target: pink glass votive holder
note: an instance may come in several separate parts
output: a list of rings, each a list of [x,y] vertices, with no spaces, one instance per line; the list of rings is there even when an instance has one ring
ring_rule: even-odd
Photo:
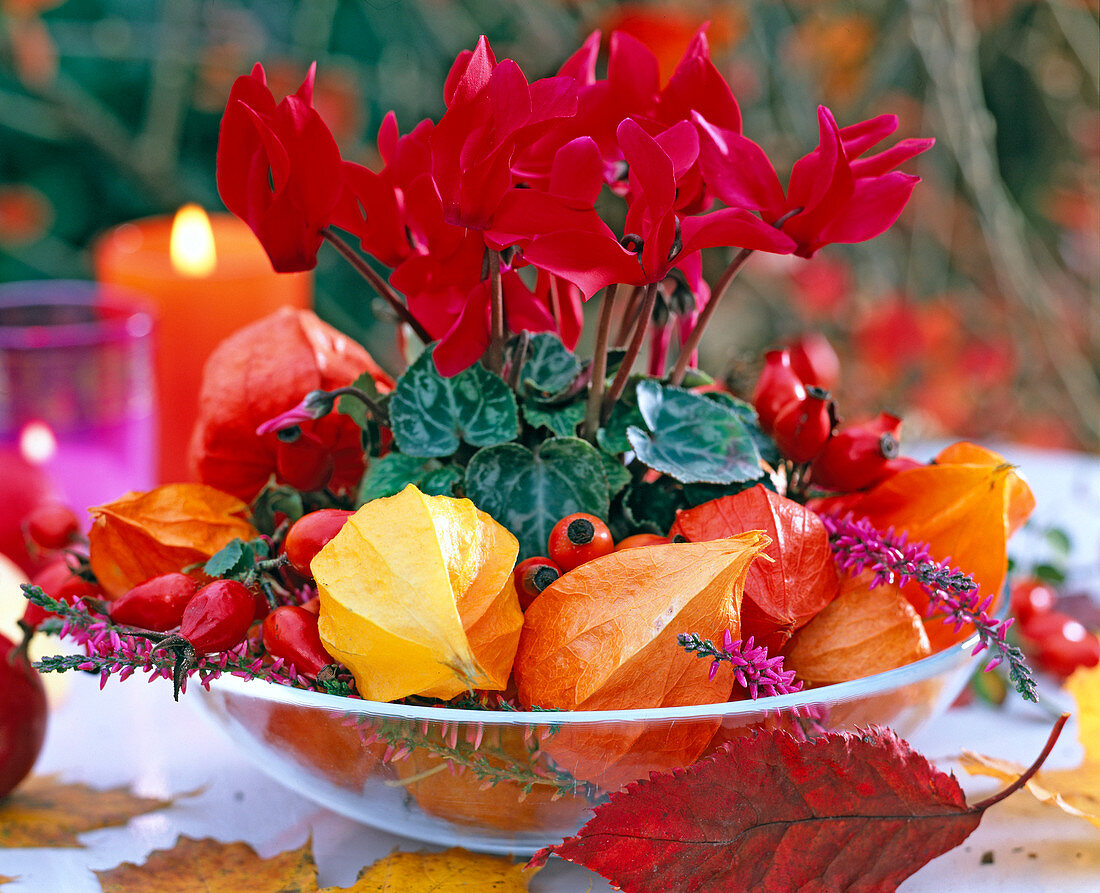
[[[16,448],[26,459],[44,468],[59,486],[67,503],[80,514],[89,506],[108,502],[130,490],[152,487],[155,425],[153,398],[153,318],[137,294],[84,281],[43,280],[0,285],[0,447]]]

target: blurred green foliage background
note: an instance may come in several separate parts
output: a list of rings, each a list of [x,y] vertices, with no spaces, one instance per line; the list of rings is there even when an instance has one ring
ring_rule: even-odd
[[[0,280],[90,276],[89,246],[97,233],[123,220],[172,211],[187,199],[218,209],[213,167],[219,118],[232,80],[262,60],[276,96],[295,90],[310,60],[319,61],[316,104],[349,158],[372,163],[374,134],[386,110],[395,109],[402,131],[442,111],[442,80],[455,54],[488,33],[498,57],[515,57],[530,78],[549,75],[593,28],[625,28],[651,45],[669,72],[695,29],[709,19],[712,53],[743,105],[745,133],[767,148],[780,170],[816,143],[815,105],[825,102],[844,125],[888,110],[902,117],[901,135],[935,135],[938,146],[909,167],[925,179],[898,226],[870,244],[830,247],[813,260],[762,259],[745,270],[738,301],[728,301],[722,339],[711,334],[704,366],[724,373],[736,389],[752,383],[760,350],[814,327],[830,336],[846,365],[840,405],[850,419],[888,408],[907,417],[907,435],[1013,439],[1051,446],[1095,448],[1100,441],[1100,45],[1097,0],[795,0],[644,2],[489,0],[254,0],[0,0]],[[317,312],[388,357],[393,328],[377,323],[359,280],[326,248],[318,269]]]

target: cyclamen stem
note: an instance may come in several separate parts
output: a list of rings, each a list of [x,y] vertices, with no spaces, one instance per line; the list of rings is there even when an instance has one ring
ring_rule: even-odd
[[[408,308],[383,278],[345,241],[328,226],[321,230],[322,236],[334,246],[340,253],[392,308],[401,320],[409,326],[425,345],[433,340],[421,323],[414,318]]]
[[[734,258],[716,285],[710,299],[706,304],[687,339],[682,345],[670,378],[670,384],[677,386],[681,384],[705,330],[731,283],[753,252],[751,249],[741,249]]]
[[[345,386],[327,392],[334,402],[341,396],[351,397],[362,402],[378,424],[383,425],[389,424],[387,415],[380,405],[361,389],[353,386]]]
[[[486,357],[487,366],[490,371],[499,375],[503,368],[503,352],[505,337],[505,328],[501,272],[501,257],[498,251],[488,249],[490,290],[490,339]]]
[[[929,596],[929,615],[937,608],[944,613],[944,622],[952,624],[957,631],[966,623],[973,626],[980,640],[973,653],[989,649],[995,654],[986,667],[987,671],[1006,661],[1009,666],[1009,677],[1023,699],[1037,702],[1036,685],[1021,649],[1007,642],[1006,637],[1013,620],[994,621],[986,612],[992,601],[988,596],[980,600],[979,587],[972,576],[932,559],[926,545],[906,542],[905,534],[895,537],[892,529],[883,534],[865,520],[825,515],[821,518],[826,528],[837,563],[852,574],[858,574],[868,567],[876,574],[871,586],[887,582],[900,586],[915,579]]]
[[[603,297],[601,305],[595,344],[586,413],[582,435],[585,439],[594,442],[599,425],[606,378],[608,345],[613,312],[618,294],[619,284],[613,284],[608,288]]]
[[[641,349],[657,298],[657,283],[651,283],[647,285],[633,333],[625,355],[610,388],[603,400],[600,421],[605,422],[615,403],[624,391],[633,366]]]
[[[615,347],[620,348],[626,344],[637,317],[637,313],[645,287],[633,286],[623,311],[616,339],[613,343]]]
[[[670,379],[672,385],[681,385],[692,357],[697,349],[703,334],[730,285],[754,250],[742,247],[714,287],[711,298],[700,314],[695,326],[687,339],[682,346]],[[804,210],[801,206],[790,210],[771,225],[776,229],[781,229],[786,222]]]

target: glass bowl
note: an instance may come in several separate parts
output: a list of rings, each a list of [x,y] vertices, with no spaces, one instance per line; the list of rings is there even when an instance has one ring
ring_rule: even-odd
[[[976,635],[919,661],[868,677],[783,696],[699,706],[607,711],[524,712],[473,710],[364,701],[225,676],[192,691],[204,713],[230,736],[258,767],[280,783],[333,810],[372,827],[433,843],[491,853],[528,855],[577,831],[606,794],[633,780],[692,763],[733,737],[749,734],[756,728],[783,728],[799,736],[872,724],[887,725],[906,738],[953,703],[974,670]]]

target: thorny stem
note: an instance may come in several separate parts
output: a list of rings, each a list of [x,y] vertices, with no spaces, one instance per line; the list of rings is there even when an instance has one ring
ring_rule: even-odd
[[[615,403],[624,391],[633,366],[642,346],[657,297],[657,283],[650,283],[646,287],[640,310],[628,348],[611,386],[603,400],[600,421],[605,421]]]
[[[1070,713],[1062,713],[1055,723],[1044,747],[1040,754],[1027,770],[1009,786],[996,794],[971,806],[968,812],[975,813],[980,813],[1005,799],[1026,785],[1042,766],[1058,740],[1064,726],[1070,717]]]
[[[587,440],[594,442],[600,420],[602,401],[604,393],[607,364],[607,351],[613,312],[618,294],[619,284],[613,284],[608,288],[603,297],[600,309],[593,359],[587,406],[582,435]]]
[[[414,318],[408,308],[383,278],[345,241],[329,227],[324,227],[321,231],[322,236],[334,246],[340,253],[392,308],[401,320],[407,324],[425,345],[433,340],[421,323]]]
[[[503,367],[503,350],[505,338],[505,328],[501,271],[501,257],[499,252],[489,249],[490,311],[490,339],[486,357],[486,363],[489,370],[499,376]]]
[[[687,339],[682,345],[670,378],[671,385],[680,385],[686,374],[688,367],[706,328],[733,280],[753,252],[752,249],[743,248],[738,252],[717,283],[710,299],[702,310],[698,319]]]

